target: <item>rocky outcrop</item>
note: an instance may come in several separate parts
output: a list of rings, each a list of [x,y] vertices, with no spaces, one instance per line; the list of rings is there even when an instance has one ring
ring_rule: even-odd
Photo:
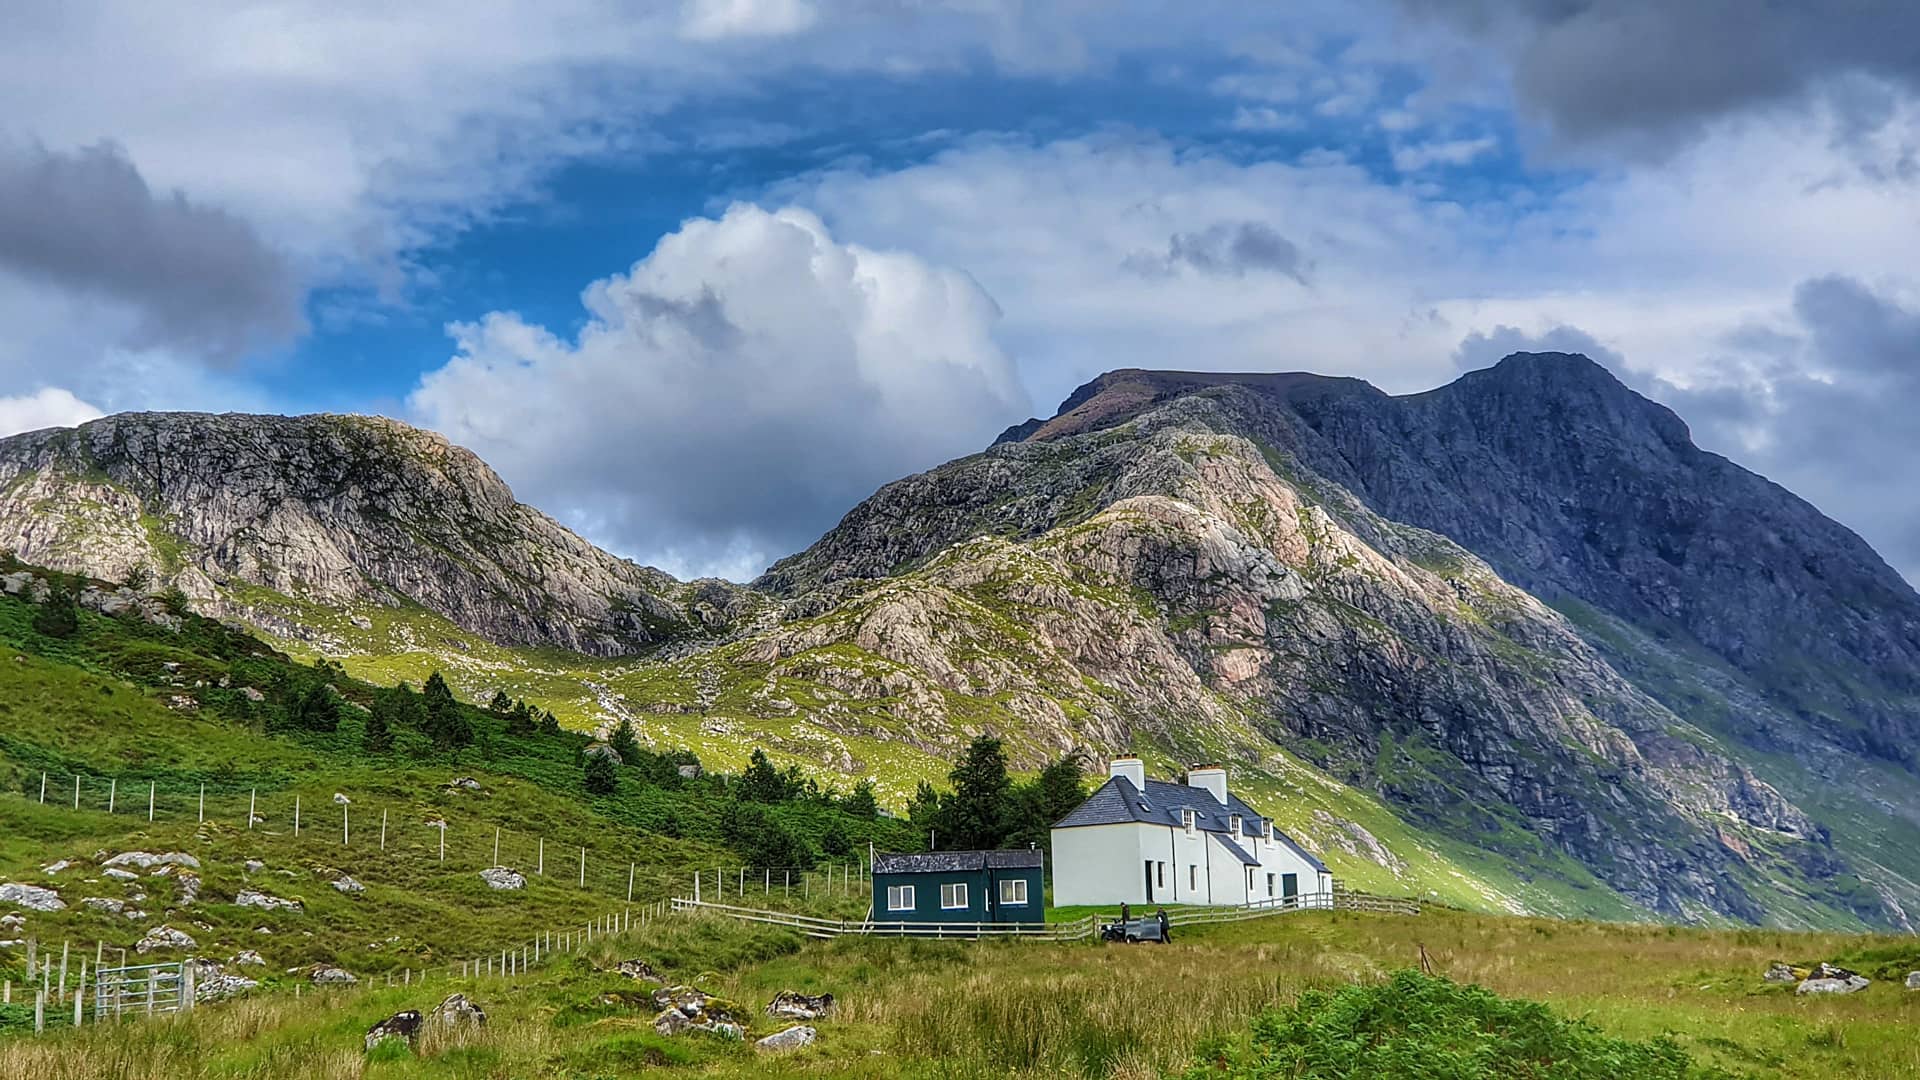
[[[370,1053],[384,1043],[391,1041],[404,1043],[409,1047],[414,1046],[423,1023],[423,1016],[416,1010],[404,1010],[378,1022],[367,1031],[363,1041],[364,1051]]]
[[[554,645],[600,655],[628,653],[668,638],[707,634],[741,621],[760,605],[750,592],[718,582],[685,583],[602,552],[548,517],[515,501],[506,485],[474,455],[433,434],[385,418],[356,416],[293,417],[156,413],[118,415],[70,429],[48,429],[0,440],[0,547],[31,563],[119,583],[135,576],[180,589],[204,613],[237,617],[284,636],[323,641],[334,631],[307,623],[297,604],[274,605],[260,590],[336,608],[418,604],[496,642]]]
[[[64,910],[67,906],[54,889],[18,883],[0,883],[0,904],[9,904],[35,911],[48,912]]]
[[[1871,984],[1870,980],[1847,969],[1826,963],[1821,963],[1816,966],[1807,978],[1800,982],[1796,989],[1797,994],[1810,994],[1819,995],[1856,993],[1867,988]]]
[[[135,945],[135,951],[142,955],[157,951],[190,950],[197,948],[197,943],[193,937],[180,930],[164,925],[149,930]]]
[[[298,913],[304,911],[304,905],[301,901],[277,897],[254,889],[242,889],[235,897],[233,902],[237,906],[269,911],[286,911]]]
[[[810,1045],[817,1040],[817,1030],[811,1026],[797,1025],[761,1038],[754,1044],[757,1051],[775,1053],[789,1052]]]
[[[357,984],[359,980],[354,974],[342,968],[332,965],[318,965],[308,970],[309,981],[315,986],[341,986]]]
[[[814,996],[788,990],[784,990],[777,993],[765,1010],[766,1016],[776,1019],[799,1020],[815,1020],[829,1015],[834,1009],[834,996],[830,993]]]
[[[526,880],[523,874],[506,867],[491,867],[482,870],[479,875],[489,888],[500,891],[517,891],[526,888]]]

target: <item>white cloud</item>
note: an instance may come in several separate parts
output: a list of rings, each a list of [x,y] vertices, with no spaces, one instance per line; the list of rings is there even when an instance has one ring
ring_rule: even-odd
[[[1416,172],[1438,165],[1456,167],[1465,165],[1495,150],[1499,144],[1491,135],[1471,139],[1441,140],[1398,146],[1391,151],[1394,167],[1401,172]]]
[[[708,41],[734,37],[783,36],[799,32],[812,24],[819,14],[808,0],[688,0],[683,12],[681,31],[686,38],[697,41]]]
[[[77,397],[65,388],[46,387],[31,395],[0,397],[0,437],[51,427],[68,427],[101,417],[101,410]]]
[[[1304,126],[1304,122],[1296,116],[1267,106],[1241,106],[1236,109],[1230,124],[1235,130],[1265,132],[1298,130]]]
[[[571,341],[505,312],[453,327],[459,355],[424,378],[408,404],[419,420],[482,454],[528,499],[615,548],[675,571],[744,577],[807,543],[882,482],[984,446],[1002,426],[1024,417],[1029,404],[991,330],[999,314],[992,299],[966,274],[905,254],[840,243],[809,212],[735,205],[722,218],[689,220],[626,273],[592,284],[582,296],[590,319]]]

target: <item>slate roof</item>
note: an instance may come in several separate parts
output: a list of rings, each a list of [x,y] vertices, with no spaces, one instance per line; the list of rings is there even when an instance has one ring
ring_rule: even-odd
[[[1036,868],[1044,866],[1044,853],[1034,850],[1006,850],[1002,851],[960,851],[913,853],[875,853],[872,869],[873,873],[929,873],[978,871],[983,869]]]
[[[1264,817],[1230,792],[1224,806],[1215,800],[1209,790],[1166,781],[1146,779],[1144,793],[1123,777],[1111,777],[1092,796],[1052,827],[1057,828],[1130,823],[1143,823],[1183,829],[1183,810],[1194,810],[1197,829],[1214,835],[1248,863],[1256,862],[1230,839],[1233,814],[1241,815],[1244,827],[1257,827]],[[1326,872],[1325,865],[1276,827],[1274,839],[1290,849],[1318,871]]]
[[[1214,834],[1214,839],[1222,845],[1229,853],[1233,855],[1244,865],[1258,865],[1258,860],[1248,853],[1227,833]]]

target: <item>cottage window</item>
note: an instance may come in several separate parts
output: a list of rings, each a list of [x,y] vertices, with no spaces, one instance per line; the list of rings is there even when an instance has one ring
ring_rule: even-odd
[[[967,885],[963,883],[950,883],[941,885],[941,906],[943,910],[964,910],[968,905]]]
[[[1190,886],[1189,884],[1190,891],[1197,891],[1197,864],[1190,864],[1189,868]]]
[[[1196,819],[1195,812],[1189,808],[1182,811],[1183,817],[1183,825],[1189,836],[1195,831],[1196,825]]]
[[[999,882],[999,901],[1002,906],[1026,906],[1028,902],[1027,880],[1021,878],[1004,879]]]
[[[1231,818],[1231,832],[1236,835],[1245,835],[1243,827],[1243,821],[1242,816],[1238,814],[1234,814]]]
[[[889,911],[912,911],[915,906],[915,886],[907,885],[901,886],[889,886],[887,893],[887,906]]]
[[[1275,875],[1269,872],[1266,876],[1267,897],[1271,897],[1275,895]]]
[[[1157,876],[1156,887],[1162,888],[1166,888],[1166,864],[1163,860],[1156,863],[1156,874]]]
[[[1273,823],[1269,820],[1263,820],[1262,825],[1262,838],[1269,842],[1273,842]]]

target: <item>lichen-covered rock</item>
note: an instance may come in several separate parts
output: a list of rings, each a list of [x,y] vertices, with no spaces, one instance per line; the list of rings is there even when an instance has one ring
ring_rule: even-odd
[[[182,852],[173,852],[158,854],[141,851],[129,851],[109,858],[101,864],[104,868],[123,869],[130,867],[147,870],[159,867],[182,867],[194,870],[200,869],[201,864],[195,856]]]
[[[1906,988],[1910,990],[1920,990],[1920,971],[1915,971],[1910,973],[1906,976],[1905,983]]]
[[[62,859],[52,862],[41,867],[41,872],[49,876],[54,876],[71,867],[74,864],[69,860]]]
[[[480,876],[489,887],[496,890],[507,891],[523,890],[526,886],[526,879],[520,872],[505,867],[492,867],[481,870]]]
[[[676,985],[655,990],[651,995],[653,1005],[661,1011],[654,1021],[655,1030],[666,1036],[692,1030],[702,1031],[733,1039],[743,1039],[745,1011],[734,1003],[711,995],[690,985]]]
[[[329,883],[336,890],[344,894],[352,895],[364,893],[365,887],[352,877],[344,874]]]
[[[64,910],[67,906],[54,889],[19,883],[0,883],[0,903],[9,904],[35,911],[48,912]]]
[[[817,1037],[816,1029],[810,1026],[798,1025],[767,1036],[756,1042],[754,1049],[765,1052],[787,1052],[801,1048],[814,1043]]]
[[[618,974],[636,981],[657,984],[664,984],[664,980],[646,960],[638,958],[632,958],[620,962],[615,969]]]
[[[405,1042],[410,1047],[414,1046],[423,1023],[423,1016],[416,1010],[407,1010],[395,1014],[373,1025],[364,1036],[364,1051],[370,1053],[381,1044],[390,1040]]]
[[[123,914],[126,910],[127,906],[125,901],[113,898],[91,897],[83,897],[80,902],[86,907],[112,914]]]
[[[345,969],[332,965],[318,965],[309,970],[309,981],[316,986],[356,985],[358,980],[356,976]]]
[[[161,950],[191,950],[197,948],[197,941],[185,932],[162,924],[150,930],[135,944],[135,951],[142,955]]]
[[[300,912],[304,911],[304,903],[298,900],[277,897],[254,889],[243,889],[234,897],[234,905],[262,910]]]
[[[834,1006],[834,997],[830,992],[816,996],[807,995],[794,991],[784,990],[777,993],[765,1010],[767,1016],[777,1019],[802,1020],[814,1020],[830,1015]]]
[[[1809,969],[1795,967],[1782,962],[1775,962],[1764,972],[1762,978],[1766,983],[1781,984],[1797,983],[1812,974]]]
[[[217,964],[207,960],[198,960],[196,964],[194,994],[196,1001],[217,1001],[237,996],[258,987],[257,980],[227,972]]]
[[[427,1021],[427,1028],[441,1034],[455,1035],[476,1031],[485,1027],[488,1021],[487,1015],[483,1008],[463,995],[456,993],[447,997],[432,1009]]]
[[[231,959],[231,964],[238,967],[255,966],[264,967],[266,962],[259,952],[252,950],[243,950]]]

